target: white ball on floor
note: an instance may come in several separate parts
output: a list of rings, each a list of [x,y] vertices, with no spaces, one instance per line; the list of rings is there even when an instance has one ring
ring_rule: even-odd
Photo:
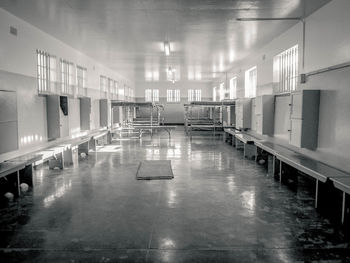
[[[258,163],[261,165],[265,164],[265,160],[263,159],[261,159],[261,161],[260,159]]]
[[[23,193],[27,192],[29,188],[28,184],[24,183],[21,183],[20,186],[20,188]]]
[[[83,152],[79,155],[83,158],[87,157],[86,156],[86,153]]]
[[[6,196],[4,197],[8,199],[8,201],[13,201],[14,197],[14,195],[12,193],[8,192],[3,196]]]

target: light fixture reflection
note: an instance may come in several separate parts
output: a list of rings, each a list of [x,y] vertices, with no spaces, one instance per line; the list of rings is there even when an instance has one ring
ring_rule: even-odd
[[[166,56],[169,56],[170,54],[170,45],[168,41],[165,41],[164,44],[164,51]]]

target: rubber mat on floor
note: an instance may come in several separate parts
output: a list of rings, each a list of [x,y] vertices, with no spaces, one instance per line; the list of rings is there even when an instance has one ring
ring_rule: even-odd
[[[153,180],[166,179],[170,179],[174,178],[174,175],[171,166],[171,161],[169,160],[145,160],[140,162],[137,172],[136,177],[137,180]]]

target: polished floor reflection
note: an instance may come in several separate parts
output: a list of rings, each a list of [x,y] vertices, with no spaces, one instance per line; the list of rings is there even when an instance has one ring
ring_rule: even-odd
[[[169,142],[166,135],[147,137],[141,140],[123,140],[101,149],[84,160],[80,160],[78,165],[61,170],[49,170],[46,166],[35,171],[35,189],[7,207],[0,209],[0,262],[189,262],[279,262],[314,261],[335,262],[350,261],[349,244],[329,221],[317,213],[313,207],[313,195],[301,186],[298,190],[292,190],[266,175],[266,171],[254,162],[243,158],[242,153],[218,140],[214,140],[210,137],[194,137],[192,142],[184,135],[183,128],[177,128]],[[175,179],[169,180],[136,181],[135,177],[140,160],[171,159]]]

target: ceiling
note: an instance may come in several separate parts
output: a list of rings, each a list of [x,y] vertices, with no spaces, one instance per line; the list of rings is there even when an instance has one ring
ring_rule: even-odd
[[[169,66],[175,69],[175,76],[177,80],[210,81],[219,75],[212,72],[222,72],[228,70],[250,53],[262,47],[275,37],[294,25],[298,21],[256,21],[244,22],[235,20],[239,18],[283,18],[307,16],[331,0],[148,0],[0,0],[0,7],[59,39],[125,76],[131,80],[140,81],[159,81],[166,80],[167,76],[166,70]],[[171,55],[167,58],[163,51],[166,39],[171,43]]]

